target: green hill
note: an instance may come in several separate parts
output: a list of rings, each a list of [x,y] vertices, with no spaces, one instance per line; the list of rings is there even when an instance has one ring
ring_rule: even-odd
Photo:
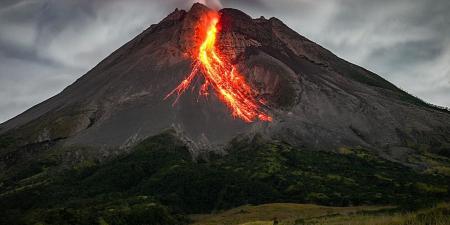
[[[275,202],[308,203],[339,207],[370,205],[394,205],[399,210],[412,210],[449,200],[449,177],[438,173],[422,173],[397,163],[387,161],[363,149],[342,149],[337,153],[294,148],[282,142],[266,142],[257,137],[251,140],[234,141],[227,150],[228,154],[222,155],[211,154],[207,157],[194,161],[186,147],[169,132],[148,139],[133,148],[130,153],[103,163],[84,161],[70,167],[57,161],[59,151],[50,150],[40,157],[33,163],[2,180],[0,199],[0,214],[2,224],[184,224],[192,222],[187,215],[217,212],[249,204],[256,205]],[[346,208],[346,210],[367,208]]]

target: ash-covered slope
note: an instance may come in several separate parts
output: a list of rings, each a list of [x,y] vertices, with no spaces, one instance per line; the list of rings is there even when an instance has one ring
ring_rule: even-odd
[[[196,21],[209,9],[197,3],[189,12],[177,10],[158,24],[151,27],[109,56],[98,65],[58,95],[34,107],[0,126],[0,134],[19,140],[19,145],[55,142],[63,146],[98,147],[124,149],[145,138],[162,132],[167,129],[175,128],[194,150],[227,144],[231,139],[258,133],[269,139],[281,140],[295,146],[305,146],[315,149],[331,150],[346,146],[361,146],[378,151],[389,158],[403,160],[405,154],[418,150],[429,150],[448,155],[450,150],[450,114],[432,107],[400,90],[379,76],[339,58],[330,52],[293,31],[277,19],[254,19],[235,9],[221,9],[221,28],[219,48],[230,57],[260,95],[266,98],[274,119],[273,123],[259,122],[249,124],[233,118],[227,108],[213,95],[206,99],[197,96],[197,91],[187,92],[176,105],[172,106],[173,100],[162,100],[191,71],[192,61],[189,54],[193,46]]]

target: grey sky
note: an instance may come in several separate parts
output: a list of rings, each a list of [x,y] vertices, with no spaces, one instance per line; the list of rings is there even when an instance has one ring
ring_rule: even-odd
[[[450,107],[450,1],[445,0],[268,0],[222,0],[222,6],[238,8],[253,16],[277,17],[299,33],[316,42],[343,58],[377,73],[403,89],[431,103]],[[188,8],[193,1],[186,0],[3,0],[0,3],[0,122],[6,121],[34,105],[56,94],[94,66],[101,60],[152,24],[158,22],[175,8]]]

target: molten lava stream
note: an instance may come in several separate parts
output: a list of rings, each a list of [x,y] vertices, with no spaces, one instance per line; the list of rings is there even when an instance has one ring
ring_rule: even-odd
[[[196,56],[192,72],[183,80],[179,86],[166,96],[166,99],[177,92],[177,98],[174,104],[178,101],[179,97],[185,92],[192,82],[196,75],[200,74],[198,70],[201,70],[206,82],[201,86],[199,94],[204,96],[208,95],[208,88],[212,87],[221,101],[225,103],[232,112],[232,117],[237,117],[247,122],[252,122],[258,119],[262,121],[272,121],[272,118],[263,111],[264,101],[257,101],[255,98],[255,92],[242,76],[224,55],[216,48],[216,44],[218,31],[219,16],[217,13],[212,16],[208,17],[208,25],[205,36]]]

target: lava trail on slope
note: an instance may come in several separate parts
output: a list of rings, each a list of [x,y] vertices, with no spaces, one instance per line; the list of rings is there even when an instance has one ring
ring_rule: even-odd
[[[193,56],[195,61],[191,73],[171,92],[166,97],[166,99],[176,93],[177,97],[174,104],[178,101],[179,97],[187,90],[196,76],[202,74],[204,78],[204,82],[200,88],[199,95],[204,96],[208,96],[210,87],[214,90],[219,99],[230,109],[233,117],[241,119],[248,123],[253,122],[258,119],[262,121],[272,121],[272,117],[265,112],[265,100],[262,99],[256,100],[256,93],[241,74],[237,70],[227,57],[216,47],[217,37],[220,27],[220,15],[216,12],[212,12],[202,18],[206,23],[199,22],[199,27],[201,38],[202,42],[198,50],[198,54]]]

